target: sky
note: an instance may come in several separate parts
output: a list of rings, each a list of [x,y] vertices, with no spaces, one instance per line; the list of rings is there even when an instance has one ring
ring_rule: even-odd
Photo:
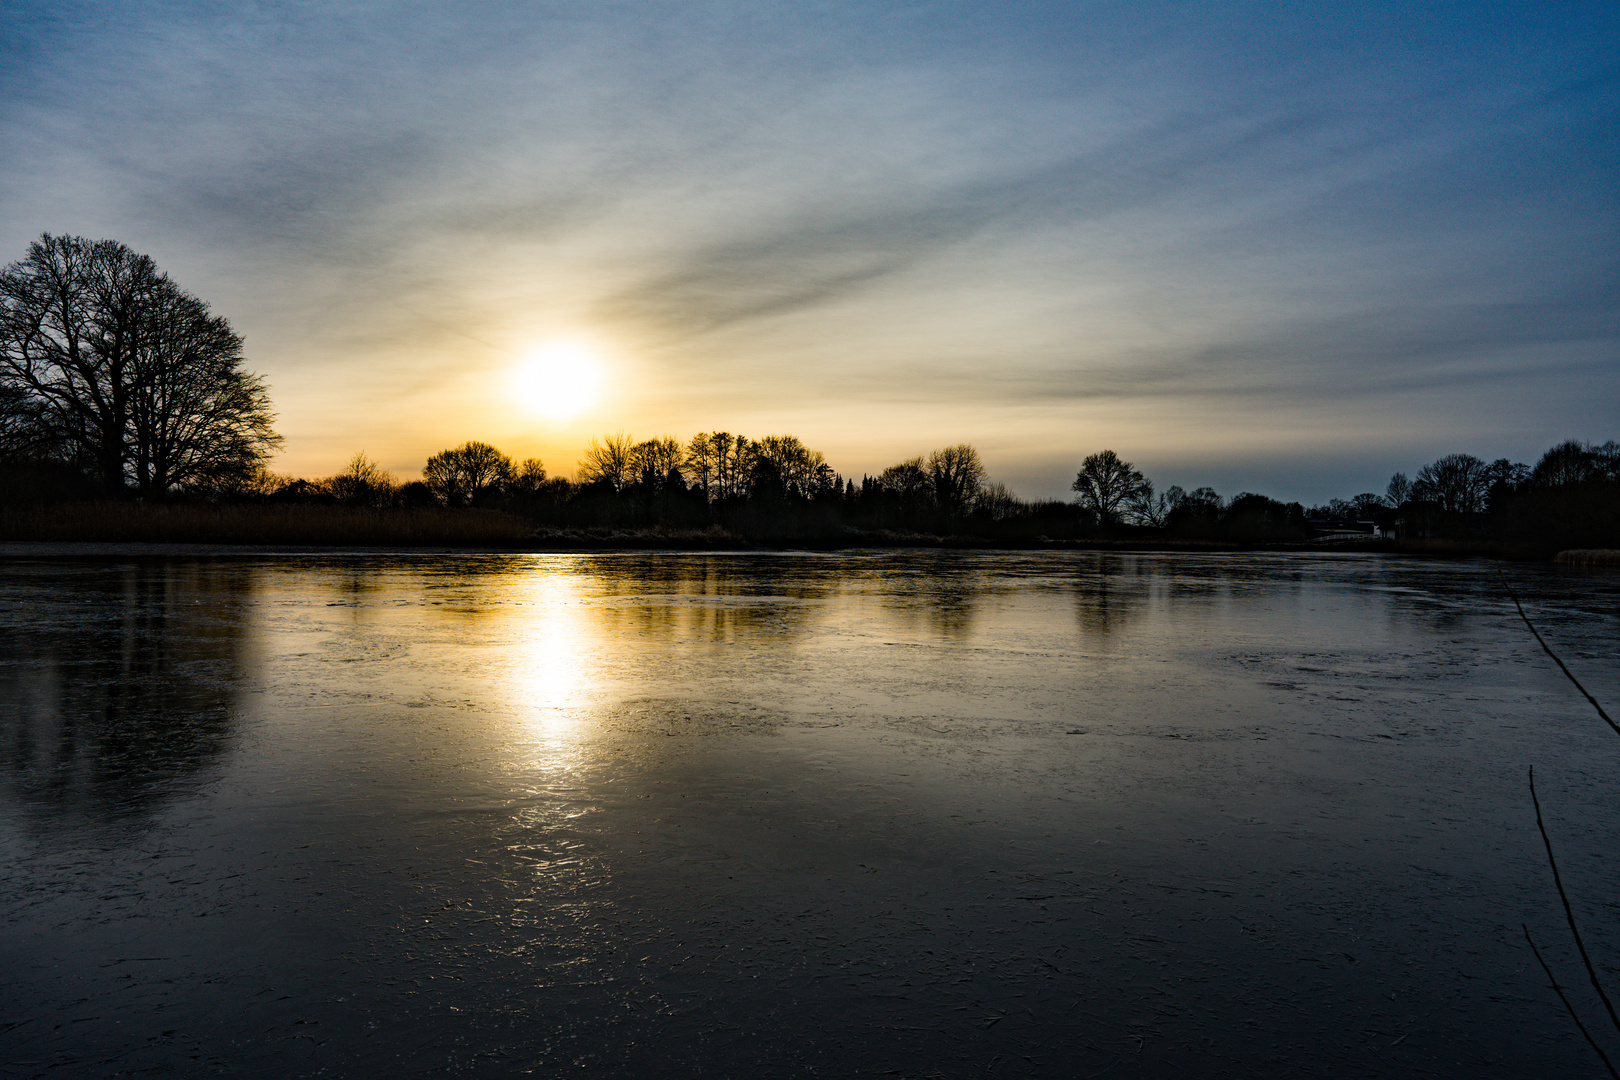
[[[476,438],[567,476],[592,435],[796,434],[849,477],[964,440],[977,446],[991,475],[1025,497],[1064,497],[1083,456],[1110,447],[1158,482],[1316,502],[1370,490],[1451,451],[1529,461],[1563,438],[1620,439],[1620,4],[850,2],[217,3],[0,3],[0,263],[19,259],[42,232],[116,239],[145,254],[244,335],[249,366],[267,378],[285,442],[277,471],[329,475],[360,450],[406,479],[434,452]],[[583,373],[597,381],[588,401],[566,392]],[[565,359],[535,383],[534,357]]]

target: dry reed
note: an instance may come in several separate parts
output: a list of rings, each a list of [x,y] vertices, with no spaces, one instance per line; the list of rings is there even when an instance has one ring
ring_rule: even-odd
[[[1560,552],[1554,558],[1555,564],[1582,567],[1620,567],[1620,549],[1573,549]]]
[[[523,546],[530,542],[532,527],[517,517],[491,510],[428,508],[377,510],[346,506],[82,503],[0,509],[0,541],[121,543],[185,543],[242,545],[351,546],[448,546],[493,547]]]

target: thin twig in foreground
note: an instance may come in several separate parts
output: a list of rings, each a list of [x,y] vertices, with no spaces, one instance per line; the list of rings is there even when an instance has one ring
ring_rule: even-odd
[[[1586,689],[1554,651],[1548,645],[1526,614],[1519,599],[1504,575],[1499,572],[1504,587],[1513,601],[1522,619],[1543,649],[1554,661],[1572,683],[1616,733],[1620,735],[1620,726],[1605,711],[1596,699]]]
[[[1579,1018],[1562,987],[1557,981],[1533,940],[1526,924],[1521,924],[1527,941],[1552,986],[1581,1033],[1603,1061],[1611,1076],[1620,1080],[1620,1075],[1604,1051]]]
[[[1564,907],[1568,923],[1591,982],[1603,1003],[1616,1030],[1620,1033],[1620,1018],[1602,985],[1579,932],[1571,905],[1563,886],[1534,786],[1533,765],[1529,770],[1530,791],[1535,809],[1537,822],[1551,866],[1556,887]]]

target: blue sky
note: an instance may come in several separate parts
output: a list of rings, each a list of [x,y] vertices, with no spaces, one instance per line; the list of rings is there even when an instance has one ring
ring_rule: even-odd
[[[494,4],[0,4],[0,256],[14,260],[41,231],[115,237],[148,254],[246,334],[251,365],[269,377],[288,444],[279,468],[320,475],[362,448],[405,475],[442,447],[477,437],[566,473],[592,433],[795,432],[854,476],[946,443],[975,442],[995,477],[1025,495],[1062,495],[1083,455],[1110,446],[1160,482],[1315,500],[1367,490],[1448,451],[1530,459],[1556,440],[1620,438],[1620,13],[1615,5],[602,3]],[[558,421],[513,399],[511,373],[530,349],[558,338],[587,343],[606,375],[594,408]]]

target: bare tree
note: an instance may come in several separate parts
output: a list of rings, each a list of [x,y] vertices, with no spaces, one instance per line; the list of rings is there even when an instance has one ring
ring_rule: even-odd
[[[876,479],[882,490],[898,497],[908,509],[917,509],[933,505],[934,487],[923,458],[918,456],[886,468]]]
[[[380,506],[391,500],[398,486],[393,476],[383,469],[363,452],[356,452],[343,471],[325,480],[322,485],[330,494],[342,501],[361,505]]]
[[[656,484],[662,485],[673,472],[678,478],[686,456],[681,443],[672,436],[667,435],[636,444],[631,451],[631,471],[634,479],[644,481],[650,478]]]
[[[1528,481],[1531,473],[1530,467],[1507,458],[1499,458],[1485,466],[1483,482],[1485,490],[1484,501],[1486,511],[1493,511],[1497,509]]]
[[[774,435],[764,437],[754,444],[755,463],[767,462],[775,469],[784,491],[807,498],[814,498],[831,491],[836,475],[821,452],[809,449],[797,437],[790,435]]]
[[[1529,477],[1532,483],[1542,487],[1579,483],[1602,478],[1607,471],[1603,449],[1573,438],[1550,448],[1537,463]]]
[[[1170,513],[1181,497],[1181,489],[1175,486],[1156,496],[1151,482],[1144,481],[1143,485],[1125,501],[1125,516],[1132,524],[1150,528],[1162,528],[1166,523]]]
[[[689,441],[683,463],[686,474],[690,476],[702,491],[706,499],[712,499],[716,478],[717,463],[711,437],[708,432],[700,432]]]
[[[1141,488],[1125,501],[1124,517],[1133,524],[1154,528],[1162,528],[1178,522],[1193,520],[1208,522],[1219,520],[1228,509],[1228,503],[1212,488],[1204,486],[1189,492],[1173,483],[1155,497],[1151,481],[1144,480]]]
[[[45,235],[31,245],[25,258],[0,271],[0,384],[23,396],[37,424],[66,460],[93,473],[108,488],[120,490],[132,484],[144,494],[157,497],[177,487],[235,487],[262,467],[281,440],[272,429],[273,415],[264,381],[243,367],[242,340],[224,320],[157,270],[153,261],[116,242]]]
[[[579,482],[583,484],[606,483],[617,493],[638,479],[634,467],[634,441],[628,436],[620,432],[599,439],[592,438],[582,455],[577,470]]]
[[[1000,521],[1017,516],[1026,510],[1027,504],[1015,496],[1002,482],[991,482],[983,486],[974,504],[975,512],[995,521]]]
[[[58,456],[55,452],[56,444],[41,417],[39,405],[21,386],[0,382],[0,461],[31,458],[46,459]]]
[[[755,445],[746,437],[723,432],[698,433],[689,443],[684,463],[686,470],[701,485],[710,501],[746,496],[755,459]]]
[[[513,490],[529,495],[536,494],[547,479],[547,472],[542,460],[536,457],[528,457],[518,464],[512,482]]]
[[[1355,495],[1351,501],[1358,519],[1370,518],[1373,514],[1384,508],[1385,504],[1383,497],[1371,492],[1365,492]]]
[[[290,474],[277,473],[262,467],[251,474],[244,476],[231,494],[257,498],[268,498],[298,482],[298,478]]]
[[[1122,508],[1148,484],[1146,477],[1129,463],[1122,460],[1110,449],[1086,457],[1071,487],[1078,493],[1080,503],[1097,514],[1099,522],[1119,521]]]
[[[1614,482],[1620,482],[1620,442],[1612,439],[1601,444],[1591,447],[1594,463],[1602,478]]]
[[[742,498],[748,495],[755,464],[758,458],[757,445],[754,441],[742,435],[730,436],[729,450],[725,444],[725,433],[718,433],[714,438],[721,448],[720,458],[720,477],[722,498]]]
[[[979,455],[972,445],[965,443],[933,451],[929,456],[927,467],[938,505],[949,514],[958,515],[966,513],[972,508],[984,485],[985,470]]]
[[[476,441],[470,441],[459,447],[443,451],[429,458],[423,472],[423,480],[436,497],[452,506],[476,505],[481,499],[510,483],[514,476],[513,464],[509,457],[491,445]]]
[[[1450,454],[1422,467],[1413,484],[1412,496],[1415,500],[1438,503],[1443,510],[1458,513],[1473,513],[1482,510],[1487,489],[1486,466],[1479,458],[1466,454]]]
[[[1498,458],[1485,467],[1485,479],[1487,491],[1500,488],[1512,489],[1522,484],[1529,478],[1531,470],[1526,464],[1514,462],[1507,458]]]
[[[1390,505],[1398,507],[1412,499],[1412,485],[1404,473],[1396,472],[1392,476],[1387,487],[1385,497]]]

